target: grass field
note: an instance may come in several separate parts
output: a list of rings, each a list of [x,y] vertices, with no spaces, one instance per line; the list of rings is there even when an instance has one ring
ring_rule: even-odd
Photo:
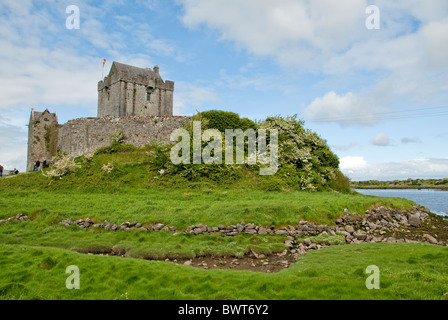
[[[218,270],[204,270],[169,263],[125,258],[83,255],[60,249],[19,245],[0,245],[0,262],[1,266],[0,289],[0,298],[5,299],[157,299],[163,300],[178,299],[262,299],[274,300],[305,299],[446,299],[448,270],[448,248],[419,244],[385,244],[381,243],[331,247],[324,250],[311,252],[300,258],[298,262],[286,270],[273,274],[268,274],[246,271]],[[371,264],[379,267],[381,279],[379,290],[367,290],[365,284],[366,278],[365,269]],[[67,277],[66,266],[77,265],[80,271],[80,290],[66,290],[65,283]]]
[[[278,235],[255,236],[244,234],[225,238],[218,235],[205,235],[195,236],[191,234],[137,230],[128,232],[97,229],[83,230],[76,226],[65,227],[59,222],[68,218],[76,219],[89,217],[99,223],[105,220],[115,224],[137,221],[143,224],[160,223],[182,229],[194,224],[204,224],[211,226],[238,224],[242,222],[277,227],[296,224],[301,220],[334,225],[334,219],[346,209],[363,214],[366,209],[380,205],[408,209],[414,204],[408,200],[376,197],[330,191],[309,193],[292,190],[268,191],[246,171],[238,179],[223,185],[206,181],[202,183],[188,183],[182,180],[153,181],[154,172],[149,170],[142,154],[100,155],[95,166],[58,181],[50,181],[38,172],[0,180],[0,219],[8,218],[20,213],[29,216],[29,221],[0,224],[0,299],[268,299],[447,299],[448,285],[448,247],[419,244],[383,244],[339,245],[307,253],[288,268],[276,273],[228,270],[207,270],[165,262],[165,258],[191,258],[205,256],[242,256],[251,250],[268,255],[284,251],[286,238]],[[378,266],[381,273],[381,290],[366,290],[366,268],[370,265]],[[80,268],[81,290],[66,290],[66,268],[74,264]],[[106,175],[98,168],[113,159],[117,160],[117,171],[113,177]],[[125,257],[98,255],[111,249],[122,251]]]

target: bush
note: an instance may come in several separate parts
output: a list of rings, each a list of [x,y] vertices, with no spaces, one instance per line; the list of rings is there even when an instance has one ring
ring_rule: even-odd
[[[231,112],[222,111],[214,110],[202,112],[200,114],[201,118],[206,119],[208,122],[205,129],[216,129],[224,133],[226,129],[241,129],[244,131],[248,129],[257,129],[257,124],[248,118],[244,118],[240,119],[239,115],[235,113]]]
[[[120,129],[113,132],[110,138],[111,145],[115,145],[122,144],[126,138],[124,132]]]
[[[278,139],[279,143],[278,150],[279,157],[278,161],[280,168],[288,165],[292,165],[300,176],[294,176],[300,189],[310,191],[323,189],[330,181],[336,178],[339,164],[339,159],[329,148],[325,140],[321,139],[317,134],[304,128],[304,121],[296,119],[296,115],[284,118],[282,117],[269,117],[260,124],[260,129],[265,129],[269,130],[278,129]]]
[[[67,175],[76,171],[76,169],[80,168],[80,165],[76,164],[74,160],[71,156],[64,154],[61,153],[56,156],[52,160],[54,164],[51,169],[46,172],[42,171],[42,174],[46,177],[53,179],[62,179],[63,176]]]

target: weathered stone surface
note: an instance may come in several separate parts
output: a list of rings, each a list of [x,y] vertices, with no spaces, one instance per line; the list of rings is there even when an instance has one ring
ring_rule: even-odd
[[[303,242],[306,246],[310,246],[312,243],[310,239],[308,238],[307,238],[303,240]]]
[[[257,234],[257,230],[253,229],[248,229],[244,231],[246,232],[244,233],[249,234],[253,234],[253,235]]]
[[[434,244],[438,244],[438,243],[437,239],[430,235],[429,234],[426,234],[423,236],[429,243]]]
[[[409,214],[408,220],[410,225],[414,227],[419,227],[420,225],[420,214],[418,213],[414,213],[416,214]]]
[[[276,233],[275,234],[279,235],[283,235],[287,236],[289,233],[288,231],[284,230],[278,230],[274,232]]]
[[[345,227],[345,231],[349,233],[349,234],[353,234],[354,232],[354,228],[352,226],[348,225],[346,226]]]
[[[364,241],[366,239],[367,235],[366,231],[358,230],[354,232],[353,235],[357,240]]]

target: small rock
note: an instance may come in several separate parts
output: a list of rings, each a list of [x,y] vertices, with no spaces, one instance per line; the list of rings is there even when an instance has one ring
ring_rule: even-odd
[[[287,230],[278,230],[274,232],[276,233],[274,234],[280,235],[282,235],[286,236],[290,234],[289,233]]]
[[[360,241],[364,241],[366,238],[367,234],[366,232],[361,230],[357,230],[357,231],[353,233],[353,234],[356,239]]]
[[[433,244],[437,244],[438,243],[437,239],[436,239],[432,236],[428,234],[426,234],[423,236],[429,243]]]
[[[257,234],[257,230],[253,229],[246,229],[245,232],[247,234],[251,234],[255,235]]]
[[[349,233],[349,234],[353,234],[354,232],[354,228],[352,226],[348,225],[346,226],[345,227],[345,231]]]

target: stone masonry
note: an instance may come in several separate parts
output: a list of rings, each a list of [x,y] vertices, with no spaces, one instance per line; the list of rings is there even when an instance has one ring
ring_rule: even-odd
[[[129,144],[139,147],[149,145],[152,141],[163,142],[169,142],[170,135],[176,129],[182,127],[184,123],[190,119],[189,117],[165,116],[134,116],[132,117],[100,118],[84,118],[72,120],[60,127],[58,138],[58,149],[63,150],[74,157],[80,156],[111,144],[110,138],[114,132],[123,132],[126,138],[123,142]]]
[[[122,142],[139,147],[147,145],[154,141],[161,142],[168,142],[171,134],[175,129],[180,128],[192,118],[173,116],[173,100],[174,82],[163,80],[159,73],[159,67],[149,68],[140,68],[116,62],[113,62],[109,75],[102,81],[98,82],[98,114],[96,118],[82,118],[69,121],[62,125],[58,123],[57,115],[46,110],[42,112],[36,112],[32,108],[29,125],[27,171],[33,171],[33,163],[37,160],[50,162],[58,151],[63,151],[74,157],[80,156],[111,144],[111,136],[118,131],[122,132],[127,138]]]
[[[174,82],[170,81],[163,81],[159,73],[159,67],[154,65],[154,69],[148,68],[143,69],[116,62],[113,62],[109,75],[104,80],[98,83],[98,117],[102,117],[106,116],[115,117],[145,115],[156,116],[169,115],[173,115],[173,100]]]

